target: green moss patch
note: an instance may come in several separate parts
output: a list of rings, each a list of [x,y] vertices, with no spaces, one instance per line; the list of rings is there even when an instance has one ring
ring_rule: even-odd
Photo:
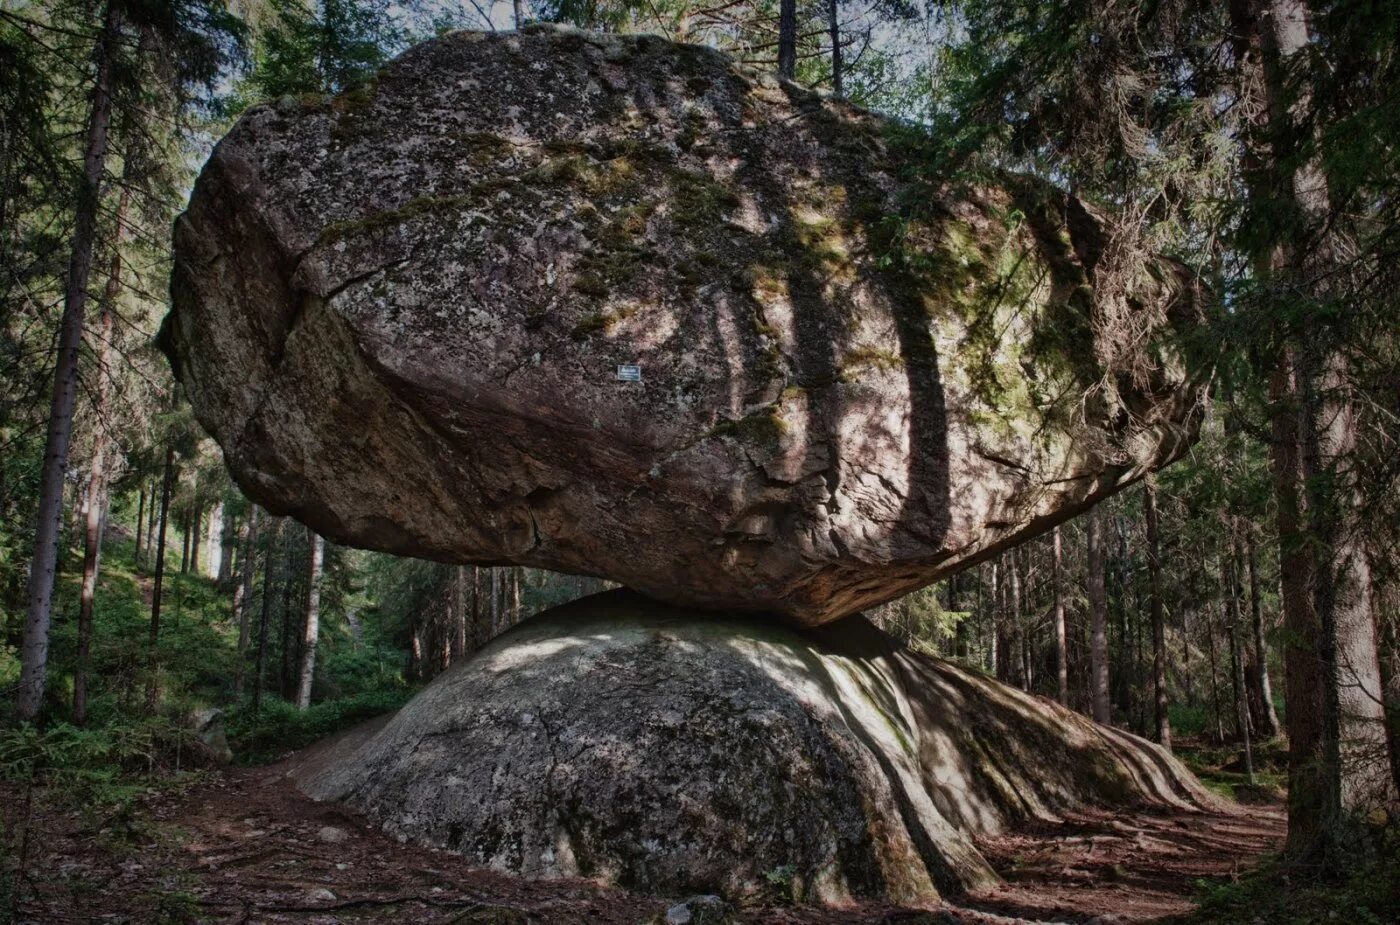
[[[747,445],[777,449],[791,430],[791,425],[783,419],[776,408],[770,406],[736,419],[727,419],[720,422],[710,429],[707,436],[724,437],[732,437]]]
[[[572,330],[571,335],[575,340],[583,340],[598,334],[610,334],[623,321],[635,314],[637,309],[635,305],[630,305],[623,308],[590,314],[581,320]],[[579,288],[577,282],[574,288]]]

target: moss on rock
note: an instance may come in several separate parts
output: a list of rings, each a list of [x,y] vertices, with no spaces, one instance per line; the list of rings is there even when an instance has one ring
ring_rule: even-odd
[[[1194,293],[1180,266],[1146,259],[1128,300],[1103,300],[1092,271],[1103,233],[1089,208],[1044,182],[1007,176],[966,183],[928,175],[927,138],[838,101],[738,67],[718,53],[646,38],[533,28],[510,34],[451,34],[409,49],[367,85],[330,98],[252,108],[216,148],[178,225],[170,339],[192,405],[255,500],[303,518],[334,540],[447,561],[509,561],[605,576],[679,602],[781,612],[802,622],[830,621],[901,594],[1053,524],[1183,451],[1194,430],[1202,372],[1185,368],[1172,325],[1189,326]],[[1128,357],[1098,355],[1102,317],[1129,311],[1147,333]],[[752,510],[781,510],[761,536],[732,541],[723,527]],[[642,365],[642,382],[618,382],[617,364]],[[1118,376],[1120,360],[1148,368],[1147,376]],[[413,493],[397,480],[415,472]]]

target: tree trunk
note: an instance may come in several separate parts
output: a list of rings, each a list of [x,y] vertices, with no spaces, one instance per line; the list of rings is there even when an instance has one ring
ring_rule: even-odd
[[[195,505],[192,517],[190,541],[190,556],[189,569],[190,573],[198,575],[200,571],[200,551],[204,543],[204,502],[199,502]]]
[[[1249,708],[1249,692],[1245,672],[1245,610],[1240,603],[1240,598],[1245,592],[1242,582],[1242,559],[1240,555],[1238,523],[1233,523],[1231,540],[1232,558],[1228,585],[1231,602],[1229,609],[1229,644],[1235,691],[1235,731],[1245,749],[1245,771],[1249,778],[1250,785],[1254,783],[1253,718]]]
[[[281,592],[282,610],[278,680],[278,694],[285,700],[291,701],[295,666],[297,662],[293,634],[293,615],[295,610],[294,579],[296,568],[296,546],[293,535],[289,534],[284,537],[285,559],[281,570],[282,584]]]
[[[1055,660],[1058,702],[1067,706],[1069,702],[1068,685],[1068,645],[1062,582],[1062,540],[1060,528],[1055,527],[1052,534],[1052,573],[1053,617],[1055,640]]]
[[[181,557],[179,570],[181,574],[187,574],[189,567],[189,557],[192,511],[187,509],[181,519],[182,536]]]
[[[155,529],[157,518],[157,500],[159,492],[158,482],[152,479],[148,493],[150,500],[147,512],[146,539],[145,547],[148,559],[155,542]]]
[[[490,638],[494,638],[499,631],[501,606],[500,569],[496,567],[490,567],[489,573],[490,589]]]
[[[138,506],[138,513],[135,521],[133,557],[136,567],[140,568],[142,564],[143,539],[147,493],[144,481],[139,485]]]
[[[221,500],[215,503],[210,519],[209,544],[206,554],[208,572],[207,577],[214,579],[220,589],[226,589],[232,576],[233,564],[232,560],[236,541],[236,518],[228,516],[225,503]]]
[[[158,686],[159,655],[158,648],[165,567],[165,553],[169,506],[173,477],[175,451],[173,447],[168,447],[165,456],[159,510],[159,523],[156,541],[156,556],[153,579],[151,613],[149,632],[147,709],[151,712],[155,708]]]
[[[255,714],[259,711],[265,682],[268,630],[272,597],[272,573],[277,554],[277,546],[283,529],[279,520],[274,525],[268,539],[268,544],[264,556],[263,585],[254,673],[254,687],[252,705]]]
[[[1018,548],[1014,548],[1008,552],[1008,569],[1009,581],[1011,633],[1011,680],[1023,690],[1029,690],[1025,659],[1024,624],[1022,589],[1022,580]]]
[[[438,621],[437,631],[438,637],[437,641],[438,667],[439,673],[447,670],[452,662],[452,622],[453,618],[450,595],[441,612],[443,617]]]
[[[452,633],[451,656],[455,661],[467,655],[467,627],[468,621],[467,606],[467,582],[465,566],[456,566],[452,572],[453,592]]]
[[[1089,612],[1089,688],[1093,710],[1093,721],[1106,724],[1113,720],[1109,710],[1109,602],[1103,578],[1103,546],[1102,525],[1098,511],[1089,511],[1088,522],[1084,523],[1089,569],[1088,586]]]
[[[1090,511],[1087,518],[1086,529],[1087,557],[1088,562],[1087,593],[1090,614],[1091,640],[1090,648],[1092,713],[1095,721],[1106,725],[1110,722],[1107,623],[1107,603],[1105,581],[1105,567],[1099,511]]]
[[[1382,672],[1383,694],[1387,730],[1389,763],[1394,786],[1400,791],[1400,590],[1397,586],[1394,573],[1395,563],[1379,558],[1372,561],[1372,604],[1381,633],[1380,667]]]
[[[511,599],[510,604],[511,614],[510,621],[512,626],[520,622],[522,615],[521,580],[523,568],[519,566],[514,566],[511,571]]]
[[[780,0],[779,21],[778,52],[777,62],[779,77],[791,79],[795,78],[797,34],[796,0]]]
[[[1208,605],[1209,609],[1206,627],[1209,676],[1212,697],[1214,722],[1216,731],[1215,737],[1216,743],[1223,743],[1224,739],[1222,712],[1217,670],[1217,656],[1215,642],[1215,623],[1213,609],[1213,605]]]
[[[409,675],[415,678],[422,678],[425,673],[423,669],[423,651],[421,621],[415,616],[412,620],[410,630]]]
[[[95,438],[93,469],[87,489],[87,508],[84,532],[84,559],[77,627],[77,646],[73,680],[72,716],[74,724],[80,726],[85,724],[87,700],[87,679],[90,660],[95,591],[98,577],[98,549],[101,539],[102,486],[104,481],[103,438],[100,433]],[[105,401],[99,400],[100,413],[105,412]],[[110,333],[110,318],[105,318],[105,323]]]
[[[1229,628],[1229,637],[1233,674],[1233,684],[1235,700],[1235,721],[1237,734],[1242,744],[1246,772],[1250,785],[1255,783],[1252,749],[1250,718],[1245,693],[1245,682],[1243,668],[1242,628],[1236,620]]]
[[[99,570],[99,556],[102,537],[102,515],[106,490],[106,433],[110,396],[111,372],[109,368],[116,305],[121,283],[121,247],[129,200],[129,192],[124,188],[119,198],[111,257],[101,305],[96,402],[94,413],[93,455],[87,491],[87,508],[84,535],[84,561],[77,626],[77,648],[73,682],[73,722],[82,726],[86,719],[88,671],[90,659],[95,591]]]
[[[474,649],[481,647],[486,641],[482,632],[484,611],[481,605],[482,589],[482,583],[479,566],[472,566],[471,604],[472,638],[472,644]]]
[[[1181,622],[1182,642],[1182,664],[1181,672],[1185,701],[1188,706],[1192,707],[1196,706],[1196,695],[1191,666],[1190,610],[1183,610]]]
[[[1353,401],[1346,357],[1335,351],[1321,360],[1321,368],[1307,378],[1314,385],[1306,394],[1303,465],[1313,534],[1315,608],[1322,633],[1321,653],[1327,673],[1324,691],[1324,724],[1329,763],[1334,769],[1339,826],[1346,825],[1347,817],[1385,807],[1394,800],[1388,766],[1377,629],[1371,609],[1371,580],[1369,562],[1362,539],[1365,516],[1353,466],[1357,447],[1357,410]],[[1349,864],[1339,831],[1333,864]]]
[[[319,631],[320,591],[319,586],[323,564],[324,540],[308,528],[309,549],[304,627],[302,639],[301,669],[296,701],[299,710],[306,710],[310,705]]]
[[[1242,611],[1239,600],[1240,588],[1231,559],[1226,551],[1221,557],[1222,585],[1224,590],[1227,639],[1230,645],[1232,696],[1232,702],[1235,707],[1235,733],[1237,738],[1243,740],[1249,732],[1248,711],[1241,713],[1239,707],[1245,700],[1241,654],[1238,635]]]
[[[1323,808],[1327,802],[1327,774],[1323,764],[1322,685],[1324,676],[1319,663],[1320,633],[1312,600],[1312,562],[1303,525],[1302,472],[1296,407],[1298,400],[1292,353],[1285,349],[1271,376],[1271,463],[1274,480],[1282,594],[1286,720],[1289,743],[1289,852],[1302,860],[1321,847]]]
[[[71,485],[64,490],[65,499],[61,507],[69,512],[70,521],[68,531],[71,536],[80,536],[82,528],[84,511],[82,501],[85,495],[85,483],[74,479]]]
[[[1271,450],[1282,563],[1287,724],[1290,745],[1288,854],[1293,861],[1337,874],[1349,864],[1345,816],[1389,795],[1390,779],[1366,753],[1383,744],[1375,629],[1370,611],[1368,567],[1357,536],[1358,496],[1344,463],[1355,448],[1355,410],[1347,390],[1348,366],[1334,338],[1339,318],[1311,318],[1290,332],[1275,356],[1271,384]],[[1291,198],[1296,220],[1280,222],[1277,238],[1255,255],[1256,263],[1293,310],[1299,296],[1329,298],[1313,281],[1330,277],[1333,262],[1328,239],[1332,207],[1322,163],[1308,155],[1312,102],[1307,88],[1294,81],[1293,63],[1311,42],[1308,4],[1302,0],[1259,0],[1231,5],[1233,31],[1251,41],[1239,55],[1242,85],[1262,78],[1266,143],[1248,151],[1251,189],[1278,209],[1280,195]]]
[[[243,550],[239,557],[239,582],[235,593],[234,606],[238,622],[237,667],[235,679],[235,691],[242,695],[251,631],[251,612],[256,566],[256,552],[259,536],[259,508],[251,503],[243,527]]]
[[[1015,612],[1013,608],[1011,591],[1014,569],[1014,564],[1009,550],[1001,555],[999,564],[1000,592],[997,602],[999,677],[1004,683],[1015,684],[1021,657],[1015,644],[1014,629]]]
[[[829,38],[831,45],[832,90],[835,95],[839,97],[844,96],[843,77],[843,64],[838,4],[837,0],[828,0],[827,10]]]
[[[1137,734],[1145,737],[1153,735],[1148,731],[1146,690],[1147,667],[1142,646],[1142,599],[1141,584],[1133,567],[1133,559],[1128,554],[1128,525],[1126,517],[1117,512],[1113,516],[1113,531],[1119,541],[1119,552],[1113,562],[1113,572],[1119,592],[1116,596],[1117,611],[1123,632],[1123,645],[1119,653],[1119,689],[1121,706],[1128,716],[1128,722]],[[1128,606],[1128,594],[1133,591],[1133,606]]]
[[[1252,638],[1257,669],[1255,684],[1261,708],[1259,718],[1258,731],[1262,737],[1273,738],[1278,735],[1280,727],[1275,706],[1273,702],[1272,687],[1268,671],[1267,646],[1262,610],[1261,592],[1258,575],[1257,550],[1253,540],[1252,527],[1246,527],[1245,539],[1251,610]]]
[[[107,534],[108,521],[111,505],[110,493],[104,490],[101,502],[98,534],[96,571],[100,575],[105,538]]]
[[[518,31],[526,21],[527,18],[523,0],[513,0],[513,16],[514,28]]]
[[[119,45],[120,5],[108,3],[94,52],[94,84],[84,147],[83,171],[78,190],[77,207],[64,293],[64,302],[41,476],[34,549],[29,573],[26,618],[21,649],[21,672],[15,713],[21,722],[35,719],[44,701],[53,597],[63,516],[63,500],[78,384],[78,371],[95,240],[112,107],[112,73]]]
[[[1000,622],[998,614],[1000,602],[999,589],[999,562],[994,561],[990,563],[990,630],[988,642],[989,662],[989,672],[995,677],[1002,679],[1004,655],[1002,651]]]
[[[1161,585],[1160,543],[1155,481],[1149,477],[1144,485],[1144,505],[1149,577],[1149,590],[1153,647],[1155,741],[1167,748],[1171,749],[1171,734],[1168,708],[1167,671],[1167,659],[1164,606]]]

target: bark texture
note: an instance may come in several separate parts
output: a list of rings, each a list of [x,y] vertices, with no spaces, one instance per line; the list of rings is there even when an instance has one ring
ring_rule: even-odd
[[[1180,453],[1194,435],[1199,388],[1172,344],[1195,317],[1195,290],[1180,266],[1161,260],[1142,267],[1126,307],[1147,331],[1146,376],[1115,375],[1094,351],[1094,331],[1103,312],[1089,280],[1102,248],[1101,225],[1077,199],[1024,177],[972,191],[909,178],[920,145],[849,105],[737,67],[720,53],[643,36],[611,36],[529,26],[522,34],[452,34],[409,50],[372,85],[340,96],[254,107],[216,148],[176,229],[173,309],[162,339],[202,423],[218,439],[244,492],[275,514],[292,514],[334,542],[459,563],[528,565],[605,577],[678,604],[782,613],[813,625],[880,604],[1051,527]],[[640,382],[618,378],[621,364],[640,366]]]
[[[586,875],[647,892],[744,894],[765,889],[772,871],[787,872],[798,897],[830,901],[865,895],[917,902],[996,879],[971,838],[1087,805],[1113,807],[1144,803],[1182,807],[1214,806],[1212,799],[1179,763],[1157,746],[975,673],[904,649],[861,617],[803,632],[727,615],[670,607],[621,589],[586,598],[526,621],[442,675],[368,739],[352,737],[293,772],[304,790],[319,799],[345,800],[400,837],[457,851],[488,867],[538,877]]]

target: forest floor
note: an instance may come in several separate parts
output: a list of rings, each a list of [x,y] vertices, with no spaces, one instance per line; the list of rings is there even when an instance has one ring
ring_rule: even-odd
[[[350,923],[398,921],[418,923],[596,923],[638,925],[661,916],[669,903],[581,881],[530,882],[474,868],[456,855],[397,843],[342,807],[311,802],[295,790],[281,765],[193,774],[182,786],[154,789],[115,817],[36,800],[24,826],[25,795],[11,784],[0,786],[6,834],[27,836],[22,876],[8,885],[20,898],[16,922],[253,923]],[[840,909],[774,906],[742,910],[741,921],[779,925],[917,925],[1035,921],[1123,923],[1155,920],[1189,912],[1205,884],[1228,882],[1278,848],[1285,830],[1282,807],[1267,803],[1220,814],[1168,813],[1086,814],[984,842],[984,849],[1007,880],[999,889],[937,910],[900,909],[874,903]]]

